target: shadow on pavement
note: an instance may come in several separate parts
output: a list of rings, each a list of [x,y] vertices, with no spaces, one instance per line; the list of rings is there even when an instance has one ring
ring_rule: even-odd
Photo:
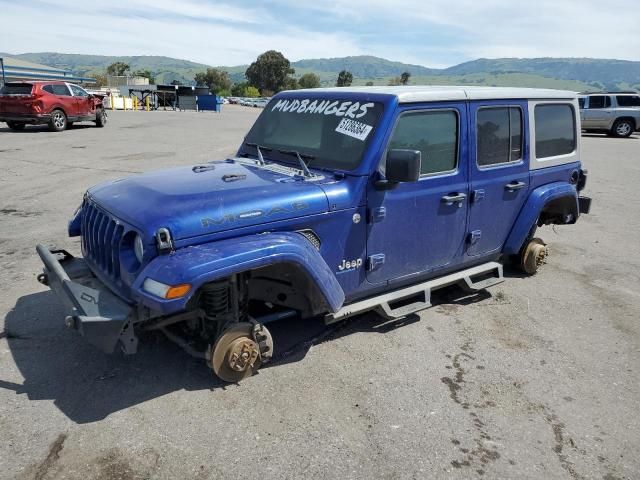
[[[22,135],[23,134],[48,133],[53,133],[46,124],[42,124],[38,125],[28,125],[22,130],[13,130],[6,126],[0,126],[0,133],[6,132],[7,133],[18,134]],[[97,128],[95,124],[91,123],[75,123],[67,127],[67,130],[79,130],[89,128]],[[65,133],[63,132],[57,132],[60,133]]]
[[[24,380],[22,384],[10,382],[0,376],[0,388],[11,390],[32,400],[51,400],[71,420],[80,424],[98,421],[115,412],[179,390],[189,391],[223,389],[227,386],[215,377],[204,361],[189,356],[183,350],[160,335],[146,337],[141,341],[138,353],[132,357],[120,354],[106,355],[88,344],[75,332],[64,327],[62,309],[52,292],[46,291],[21,297],[5,319],[5,330],[0,335],[6,337],[12,356]],[[358,332],[373,332],[384,333],[421,320],[417,314],[402,319],[389,321],[372,312],[327,327],[321,318],[302,321],[294,319],[269,324],[275,343],[275,358],[268,368],[274,368],[303,359],[312,346]],[[491,297],[485,292],[461,298],[459,291],[447,289],[432,298],[434,306],[443,303],[469,303]]]

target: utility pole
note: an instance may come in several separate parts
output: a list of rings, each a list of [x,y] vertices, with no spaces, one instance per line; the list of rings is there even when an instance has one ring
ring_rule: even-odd
[[[4,60],[1,56],[0,58],[0,67],[2,74],[2,85],[4,86],[5,82],[6,84],[5,75]]]

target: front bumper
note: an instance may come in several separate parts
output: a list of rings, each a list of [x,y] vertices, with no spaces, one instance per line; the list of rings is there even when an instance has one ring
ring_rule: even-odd
[[[50,115],[48,114],[37,115],[29,114],[0,113],[0,122],[11,122],[31,124],[44,124],[50,122]]]
[[[92,344],[107,353],[112,353],[119,342],[125,353],[135,353],[137,346],[137,339],[133,330],[136,310],[115,295],[93,275],[83,259],[76,258],[64,250],[57,250],[38,245],[36,249],[44,264],[43,274],[38,276],[38,280],[49,287],[61,299],[67,310],[68,314],[65,319],[65,325],[76,330]]]

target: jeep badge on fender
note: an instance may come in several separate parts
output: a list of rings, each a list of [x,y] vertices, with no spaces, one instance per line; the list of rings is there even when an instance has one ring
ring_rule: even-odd
[[[567,91],[505,88],[403,86],[370,88],[363,87],[298,90],[278,93],[265,107],[233,158],[129,177],[89,188],[68,227],[69,235],[81,237],[81,259],[65,251],[36,246],[45,268],[38,278],[69,305],[65,324],[107,353],[119,346],[125,353],[135,353],[140,331],[157,329],[206,360],[217,376],[235,383],[251,375],[273,356],[274,341],[265,323],[280,318],[298,317],[301,321],[321,315],[328,324],[371,309],[392,320],[428,308],[431,290],[458,283],[468,290],[481,290],[503,281],[503,262],[513,261],[527,274],[533,274],[548,260],[547,244],[535,236],[538,226],[575,224],[581,215],[589,212],[591,199],[580,195],[586,184],[586,173],[581,167],[579,103],[575,94]]]

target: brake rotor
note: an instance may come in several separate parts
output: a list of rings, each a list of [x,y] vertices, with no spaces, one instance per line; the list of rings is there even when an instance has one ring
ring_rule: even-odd
[[[527,273],[531,275],[535,274],[540,267],[545,263],[548,255],[548,249],[545,243],[540,238],[533,238],[527,245],[522,254],[521,261],[521,268]]]
[[[254,331],[254,325],[249,323],[238,323],[225,330],[218,339],[212,349],[211,364],[215,374],[225,382],[236,383],[254,374],[262,364],[263,356],[267,356],[267,352],[261,353],[265,348],[263,338],[255,338]],[[261,326],[261,334],[267,336],[270,344],[269,354],[271,353],[272,345],[271,336],[264,326]]]

